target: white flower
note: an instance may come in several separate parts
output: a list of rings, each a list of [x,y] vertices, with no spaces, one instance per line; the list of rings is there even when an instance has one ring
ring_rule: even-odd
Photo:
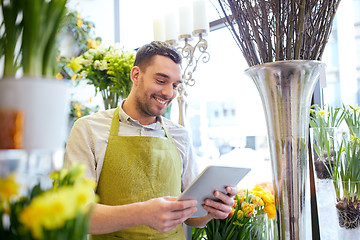
[[[88,54],[93,56],[96,55],[97,55],[98,51],[97,49],[90,49],[84,54],[88,53]]]
[[[97,59],[94,63],[94,65],[93,65],[95,69],[102,70],[106,70],[107,68],[107,64],[106,60],[102,60],[101,62],[98,60]]]
[[[88,51],[86,52],[85,52],[83,56],[84,56],[83,60],[84,59],[91,61],[92,61],[94,57],[93,54],[92,54]]]
[[[86,67],[90,66],[92,62],[92,59],[88,59],[80,58],[79,63],[80,64],[81,64]]]
[[[87,76],[87,71],[82,71],[80,75],[82,78],[86,78]]]

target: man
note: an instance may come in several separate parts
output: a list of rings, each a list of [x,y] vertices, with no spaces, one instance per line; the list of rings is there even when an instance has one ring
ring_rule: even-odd
[[[161,42],[152,42],[139,49],[131,73],[131,77],[133,84],[132,89],[127,99],[123,101],[118,108],[97,113],[80,119],[75,123],[67,143],[65,159],[67,165],[75,161],[85,163],[88,167],[88,175],[97,180],[97,191],[101,201],[94,206],[90,224],[90,231],[94,239],[111,239],[115,238],[132,239],[184,239],[184,234],[181,223],[185,222],[192,227],[201,227],[213,218],[226,218],[230,212],[234,202],[232,198],[236,193],[236,189],[231,187],[227,188],[228,195],[217,191],[213,194],[221,201],[206,200],[204,208],[209,214],[203,217],[190,218],[196,210],[196,200],[177,201],[176,197],[187,187],[198,174],[189,136],[186,129],[161,116],[177,94],[177,87],[182,83],[180,62],[181,57],[176,50]]]

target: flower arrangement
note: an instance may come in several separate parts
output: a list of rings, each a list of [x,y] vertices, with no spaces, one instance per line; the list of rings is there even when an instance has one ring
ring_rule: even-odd
[[[88,223],[91,212],[91,203],[96,202],[96,196],[94,193],[95,183],[92,181],[83,177],[85,170],[84,165],[73,165],[69,170],[65,169],[50,174],[50,178],[54,181],[52,189],[42,190],[39,184],[33,187],[26,196],[19,195],[21,185],[16,180],[16,176],[11,174],[4,178],[0,178],[0,239],[16,239],[20,240],[24,239],[63,240],[83,240],[87,239],[88,227]]]
[[[271,232],[273,231],[267,228],[273,228],[275,223],[273,221],[276,217],[275,204],[271,186],[269,188],[269,184],[260,184],[249,190],[242,189],[238,191],[238,194],[234,197],[235,203],[231,212],[226,219],[213,219],[203,228],[192,229],[192,239],[199,240],[204,239],[208,240],[223,239],[272,239]]]
[[[85,80],[89,85],[93,85],[95,88],[95,94],[101,92],[104,101],[105,109],[117,107],[119,98],[126,98],[130,91],[132,86],[132,82],[130,76],[130,72],[135,59],[133,53],[120,48],[116,46],[111,46],[106,48],[100,47],[97,49],[90,49],[80,56],[72,59],[67,66],[71,69],[78,79]]]
[[[360,210],[358,206],[360,206],[360,137],[359,133],[360,121],[360,108],[357,106],[344,106],[340,109],[335,109],[329,106],[326,111],[316,106],[312,113],[312,125],[319,128],[313,128],[313,148],[316,153],[328,172],[328,176],[332,180],[336,196],[336,208],[338,212],[340,226],[345,228],[352,229],[360,227]],[[324,120],[327,111],[329,115],[338,116],[335,126],[340,126],[343,120],[346,124],[341,128],[333,128],[327,127],[327,124],[321,124]],[[338,112],[340,115],[335,114],[330,114]]]

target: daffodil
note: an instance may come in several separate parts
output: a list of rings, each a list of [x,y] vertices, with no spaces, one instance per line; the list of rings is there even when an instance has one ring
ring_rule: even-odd
[[[57,78],[55,79],[60,79],[58,80],[63,79],[63,77],[61,73],[57,73],[55,77]]]
[[[71,68],[71,70],[75,73],[76,73],[82,68],[81,63],[81,62],[80,58],[76,58],[72,57],[69,62],[66,66],[67,67]]]
[[[20,186],[17,182],[16,179],[16,175],[14,174],[10,174],[8,177],[4,178],[0,178],[0,201],[3,200],[7,202],[10,201],[10,198],[18,195],[18,193]]]
[[[76,24],[78,28],[81,28],[83,24],[83,20],[82,19],[78,19],[77,22],[77,24]]]

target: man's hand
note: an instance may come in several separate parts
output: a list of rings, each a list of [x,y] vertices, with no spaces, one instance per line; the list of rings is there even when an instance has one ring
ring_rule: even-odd
[[[231,211],[234,204],[235,203],[233,199],[234,197],[237,193],[237,188],[233,187],[226,187],[226,190],[227,194],[222,193],[218,191],[214,191],[214,197],[221,201],[215,201],[210,199],[206,199],[204,204],[203,207],[208,213],[206,216],[202,217],[189,218],[185,223],[193,227],[200,228],[205,226],[210,220],[214,218],[217,219],[224,219],[228,216]]]
[[[198,209],[196,208],[197,202],[196,200],[191,200],[177,201],[177,197],[162,197],[160,198],[152,199],[144,202],[143,210],[143,214],[144,220],[146,225],[162,233],[167,232],[174,228],[178,225],[182,223],[191,216]]]
[[[215,197],[221,201],[215,201],[210,199],[206,199],[204,204],[203,207],[209,214],[212,218],[219,219],[225,219],[229,214],[230,213],[235,202],[234,202],[233,198],[236,194],[237,193],[237,189],[233,187],[226,187],[227,194],[225,194],[219,191],[215,191],[214,193],[214,197]]]

